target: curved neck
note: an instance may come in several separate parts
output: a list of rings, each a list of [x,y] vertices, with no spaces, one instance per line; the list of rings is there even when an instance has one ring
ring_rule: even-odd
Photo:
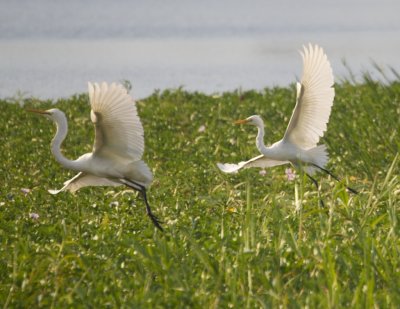
[[[68,125],[65,116],[62,118],[53,119],[56,125],[57,129],[56,133],[52,141],[51,146],[51,150],[55,158],[59,163],[65,167],[73,170],[77,170],[77,165],[75,161],[70,160],[63,156],[61,152],[61,145],[65,138],[66,138],[68,130]]]
[[[264,144],[264,134],[265,134],[264,130],[264,126],[262,125],[258,125],[257,124],[258,132],[256,139],[256,145],[258,150],[262,153],[264,153],[268,151],[268,149]]]
[[[256,144],[258,151],[259,151],[264,155],[268,157],[270,157],[274,155],[274,153],[271,147],[266,147],[264,144],[264,124],[259,124],[257,125],[258,133],[256,139]]]

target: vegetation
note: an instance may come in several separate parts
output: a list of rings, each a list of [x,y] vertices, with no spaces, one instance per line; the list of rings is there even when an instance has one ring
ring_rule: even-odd
[[[329,168],[360,192],[357,196],[347,192],[342,184],[323,174],[318,175],[325,207],[320,207],[317,193],[312,183],[299,173],[294,181],[288,181],[282,166],[267,170],[265,175],[255,168],[232,175],[223,174],[216,168],[216,162],[237,162],[258,155],[254,143],[256,128],[235,126],[233,120],[255,114],[262,115],[266,123],[266,144],[274,142],[282,137],[294,106],[294,88],[268,88],[263,91],[234,92],[211,96],[198,93],[189,93],[181,89],[157,92],[137,104],[145,130],[146,146],[145,159],[154,172],[155,180],[149,191],[149,200],[155,213],[164,223],[165,232],[160,234],[146,216],[143,202],[137,194],[122,188],[83,188],[75,196],[66,192],[52,197],[46,190],[58,188],[74,174],[62,168],[51,156],[49,145],[55,130],[53,124],[44,118],[28,113],[20,106],[46,109],[54,106],[65,111],[69,119],[70,131],[64,146],[64,154],[72,159],[91,150],[94,132],[90,121],[87,95],[78,95],[54,102],[26,99],[17,104],[4,100],[0,101],[1,118],[0,127],[0,302],[4,308],[64,307],[175,308],[193,308],[350,307],[397,307],[400,302],[400,180],[399,176],[400,122],[400,83],[381,84],[366,79],[364,83],[356,85],[345,81],[336,86],[336,97],[327,132],[322,142],[328,145],[330,155]]]

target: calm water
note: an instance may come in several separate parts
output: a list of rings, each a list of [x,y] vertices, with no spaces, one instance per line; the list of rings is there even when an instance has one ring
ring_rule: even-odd
[[[284,85],[294,82],[301,73],[301,59],[297,51],[307,42],[317,43],[324,47],[332,64],[335,75],[339,78],[349,76],[342,62],[344,58],[357,77],[366,69],[378,76],[372,65],[372,60],[384,68],[391,67],[400,72],[400,1],[323,1],[307,1],[283,0],[273,4],[266,1],[207,0],[203,1],[178,0],[166,1],[62,1],[48,0],[26,1],[0,1],[0,97],[13,96],[18,90],[43,98],[54,98],[86,91],[87,81],[117,81],[126,79],[132,82],[134,96],[141,97],[147,96],[155,90],[182,86],[189,90],[198,90],[210,93],[236,89],[261,89],[267,86]]]

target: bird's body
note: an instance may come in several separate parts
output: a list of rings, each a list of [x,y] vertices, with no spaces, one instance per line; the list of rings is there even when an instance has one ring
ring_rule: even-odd
[[[89,95],[91,107],[91,119],[95,126],[95,140],[93,152],[84,154],[75,160],[66,159],[61,152],[61,145],[67,135],[68,129],[68,123],[65,114],[56,108],[45,111],[31,110],[49,118],[55,122],[57,130],[51,144],[51,151],[58,162],[65,167],[79,173],[64,183],[64,187],[59,190],[48,190],[53,194],[68,190],[74,192],[85,186],[116,186],[125,185],[140,192],[145,200],[147,212],[154,224],[161,229],[158,221],[151,211],[147,201],[146,188],[151,184],[153,177],[149,168],[141,158],[144,151],[144,143],[143,128],[137,113],[135,102],[121,85],[101,83],[101,85],[89,83]]]
[[[261,154],[247,161],[241,162],[237,164],[230,164],[228,163],[224,164],[218,163],[218,167],[224,172],[229,173],[236,172],[242,168],[258,167],[263,168],[271,167],[290,163],[296,167],[305,169],[310,175],[314,174],[316,168],[314,165],[324,167],[328,159],[325,145],[320,145],[307,150],[284,139],[282,139],[268,147],[264,145],[263,139],[264,135],[263,123],[260,117],[260,123],[258,127],[257,125],[258,131],[256,142],[257,148]],[[259,116],[250,116],[254,118]]]
[[[311,177],[318,169],[333,175],[324,168],[328,160],[328,155],[325,145],[316,145],[326,130],[334,97],[334,80],[331,67],[326,55],[321,48],[310,44],[308,48],[304,47],[302,55],[303,59],[303,71],[301,82],[297,84],[297,101],[287,128],[283,138],[279,141],[268,147],[264,143],[264,123],[261,117],[257,115],[251,116],[243,120],[238,120],[236,124],[248,124],[256,126],[258,130],[256,141],[256,145],[261,155],[260,155],[249,160],[234,164],[227,163],[223,164],[219,163],[217,165],[223,172],[230,173],[236,172],[241,169],[253,167],[266,168],[290,163],[296,167],[305,171],[315,184],[317,184],[316,180]]]
[[[124,158],[119,155],[112,152],[100,152],[102,151],[88,153],[81,155],[77,160],[69,160],[64,157],[61,152],[61,145],[66,137],[68,130],[67,120],[64,113],[57,109],[49,110],[57,126],[57,131],[51,143],[51,149],[53,154],[57,161],[65,167],[72,170],[99,177],[100,178],[107,178],[116,182],[116,185],[122,185],[122,183],[117,183],[119,178],[133,179],[145,187],[148,187],[152,181],[152,174],[143,161],[139,160],[139,161],[134,160],[128,156]],[[71,189],[71,182],[70,185],[58,191],[64,190],[68,190],[73,192],[77,190],[76,187]],[[80,183],[84,186],[91,185],[86,183]],[[97,185],[100,183],[94,183],[92,185]],[[75,185],[77,185],[77,180],[75,180]]]

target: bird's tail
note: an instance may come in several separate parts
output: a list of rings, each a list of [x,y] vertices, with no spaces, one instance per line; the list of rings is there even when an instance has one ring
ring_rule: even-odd
[[[150,169],[144,161],[140,160],[133,162],[129,165],[130,170],[128,174],[126,175],[129,180],[133,180],[138,183],[139,183],[145,187],[148,187],[151,183],[153,179],[153,177],[152,173]]]
[[[308,150],[307,151],[308,161],[322,168],[324,168],[329,159],[326,147],[325,145],[319,145],[315,147]],[[312,175],[319,169],[317,167],[313,166],[305,166],[304,169],[307,174]]]

